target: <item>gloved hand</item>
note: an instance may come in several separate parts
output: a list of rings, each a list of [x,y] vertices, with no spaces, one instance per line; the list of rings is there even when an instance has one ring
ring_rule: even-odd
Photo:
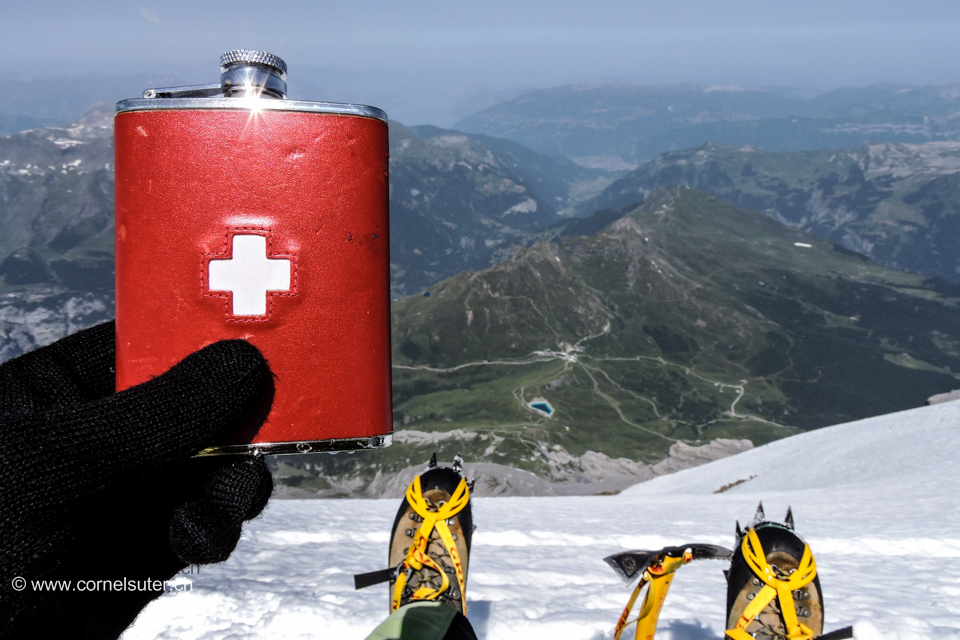
[[[260,514],[274,485],[262,458],[234,457],[190,458],[258,410],[268,409],[272,387],[268,366],[256,348],[243,340],[217,342],[191,355],[163,375],[128,390],[114,394],[114,323],[94,327],[0,365],[0,638],[117,638],[148,602],[162,594],[162,590],[78,590],[78,581],[119,580],[146,582],[167,580],[189,565],[224,561],[239,541],[242,522]],[[70,580],[70,589],[44,590],[34,587],[37,580]]]

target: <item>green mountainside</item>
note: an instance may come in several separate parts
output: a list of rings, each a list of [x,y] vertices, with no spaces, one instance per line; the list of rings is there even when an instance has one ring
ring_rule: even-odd
[[[620,179],[595,198],[581,204],[578,210],[583,215],[598,209],[624,206],[640,201],[658,189],[680,185],[706,191],[737,205],[762,211],[782,223],[831,240],[882,265],[960,283],[960,142],[933,142],[921,144],[866,144],[840,151],[768,152],[748,147],[733,148],[715,144],[664,154]]]
[[[540,153],[565,155],[590,166],[614,162],[643,163],[667,151],[701,146],[709,141],[738,146],[747,144],[772,151],[851,147],[866,141],[908,143],[956,139],[960,134],[960,92],[955,85],[911,87],[883,85],[835,90],[803,100],[766,90],[688,85],[650,86],[610,84],[557,87],[533,91],[483,110],[455,123],[456,129],[510,138]]]
[[[596,235],[546,239],[485,271],[464,273],[431,287],[429,296],[410,296],[393,304],[394,415],[399,447],[362,454],[368,472],[386,473],[419,463],[436,449],[447,460],[459,451],[469,460],[514,466],[549,478],[591,453],[649,463],[663,458],[677,439],[694,445],[718,438],[747,438],[758,444],[806,429],[923,405],[928,397],[960,386],[960,288],[936,280],[882,268],[850,252],[703,193],[677,187],[659,192]],[[320,456],[313,460],[317,474],[350,473],[349,461]]]

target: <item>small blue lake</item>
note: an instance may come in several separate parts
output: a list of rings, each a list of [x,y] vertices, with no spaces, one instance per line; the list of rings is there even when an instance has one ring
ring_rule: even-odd
[[[554,409],[549,402],[541,398],[537,398],[528,405],[533,409],[544,414],[549,417],[554,413]]]

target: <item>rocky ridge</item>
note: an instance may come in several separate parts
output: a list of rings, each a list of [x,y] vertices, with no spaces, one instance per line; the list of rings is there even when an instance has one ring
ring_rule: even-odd
[[[701,446],[692,446],[679,441],[670,447],[667,457],[659,462],[649,465],[626,458],[611,458],[599,452],[589,451],[580,456],[572,456],[557,444],[546,454],[551,463],[551,474],[546,477],[505,465],[485,462],[465,462],[464,467],[465,477],[475,482],[473,495],[481,497],[496,496],[545,496],[614,494],[639,482],[697,466],[754,448],[749,440],[718,439]],[[327,475],[322,467],[287,468],[276,476],[278,481],[275,498],[320,498],[335,497],[370,498],[401,498],[412,479],[423,470],[424,464],[410,466],[396,472],[378,473],[371,479],[358,475]],[[409,431],[397,432],[394,445],[415,441],[435,441],[436,433]],[[302,489],[295,479],[310,477],[315,487],[318,480],[326,484],[326,488],[316,490]],[[469,439],[478,435],[460,431],[453,437]]]
[[[642,201],[657,190],[680,185],[705,191],[739,206],[761,211],[783,224],[832,241],[885,266],[960,282],[960,141],[946,141],[917,144],[866,144],[839,151],[769,152],[749,147],[730,147],[711,143],[698,148],[664,154],[611,184],[601,195],[580,205],[580,213]]]

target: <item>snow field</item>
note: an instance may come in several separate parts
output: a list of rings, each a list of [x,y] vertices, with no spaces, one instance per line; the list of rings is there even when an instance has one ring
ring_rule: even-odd
[[[607,640],[630,592],[601,558],[617,551],[696,542],[733,546],[735,520],[748,525],[761,498],[769,518],[782,521],[788,505],[793,507],[797,529],[813,548],[825,597],[826,631],[854,623],[857,640],[960,639],[960,402],[951,402],[806,433],[700,467],[638,485],[617,496],[529,498],[480,498],[472,501],[476,525],[467,591],[470,618],[481,639]],[[190,592],[167,595],[150,605],[122,638],[202,639],[283,638],[362,638],[389,613],[386,585],[354,592],[352,574],[384,568],[390,527],[399,502],[395,500],[273,501],[259,519],[248,525],[236,552],[227,562],[184,577],[194,585]],[[702,640],[723,638],[725,598],[724,561],[702,561],[680,568],[662,612],[657,637],[663,640]],[[740,479],[745,481],[720,494],[713,492]]]

